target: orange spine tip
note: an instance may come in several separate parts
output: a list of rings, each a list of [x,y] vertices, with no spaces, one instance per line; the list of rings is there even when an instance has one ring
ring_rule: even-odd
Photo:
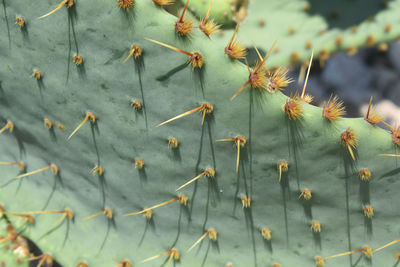
[[[249,80],[234,94],[231,98],[231,102],[240,92],[241,94],[241,92],[250,82],[250,80]]]
[[[189,2],[189,0],[187,0],[187,1],[180,17],[180,19],[175,22],[175,29],[178,34],[182,36],[186,36],[186,35],[190,34],[193,28],[193,22],[189,19],[184,20],[184,16],[188,6]]]
[[[233,41],[234,43],[235,36],[237,33],[240,25],[241,24],[237,23],[235,29],[229,42],[227,47],[231,48]]]
[[[213,0],[211,0],[210,3],[207,13],[204,19],[204,23],[206,23],[209,17],[211,11]]]
[[[209,20],[208,21],[209,17],[211,11],[213,0],[211,0],[210,3],[207,13],[204,19],[201,19],[200,22],[199,28],[205,35],[209,36],[219,31],[221,25],[217,25],[214,21],[213,19]]]
[[[185,5],[179,20],[179,22],[183,22],[183,19],[188,6],[190,0],[187,0],[186,4]]]

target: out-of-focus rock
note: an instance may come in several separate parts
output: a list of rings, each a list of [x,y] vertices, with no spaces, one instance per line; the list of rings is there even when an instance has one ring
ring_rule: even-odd
[[[327,88],[331,88],[340,98],[346,102],[350,102],[355,105],[360,105],[368,100],[370,96],[374,94],[374,88],[372,87],[373,71],[369,66],[367,66],[363,60],[363,54],[361,52],[353,56],[350,56],[345,53],[338,54],[333,58],[327,62],[321,76],[321,80]]]
[[[388,57],[391,63],[396,70],[396,71],[400,72],[400,43],[398,42],[394,42],[389,45],[388,53]]]

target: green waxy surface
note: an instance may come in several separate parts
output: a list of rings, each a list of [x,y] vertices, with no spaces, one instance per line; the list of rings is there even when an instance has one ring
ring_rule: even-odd
[[[73,266],[84,259],[91,266],[115,266],[117,261],[128,259],[136,266],[159,266],[168,257],[141,264],[142,260],[166,251],[173,246],[181,252],[180,266],[204,266],[223,266],[230,261],[236,266],[270,266],[276,261],[286,266],[313,266],[315,255],[328,256],[347,251],[360,248],[366,245],[376,248],[398,238],[398,169],[395,159],[379,157],[380,153],[395,153],[390,134],[359,119],[344,119],[330,124],[322,118],[320,108],[304,104],[304,118],[297,122],[287,120],[281,108],[287,98],[281,93],[261,95],[254,91],[249,128],[249,91],[248,87],[231,102],[230,98],[248,79],[247,67],[231,60],[223,53],[225,43],[212,41],[196,29],[191,38],[182,40],[176,36],[173,27],[176,19],[149,1],[136,1],[135,6],[129,13],[119,10],[114,1],[78,1],[74,29],[79,51],[84,60],[84,69],[78,70],[74,64],[67,67],[76,50],[74,37],[68,26],[68,13],[65,8],[42,20],[35,19],[55,6],[53,1],[33,2],[17,0],[6,3],[10,26],[11,50],[7,38],[0,38],[1,107],[2,127],[7,119],[16,123],[13,134],[6,132],[0,136],[2,161],[24,160],[29,172],[54,163],[61,169],[57,178],[49,171],[6,183],[19,174],[16,166],[1,166],[4,185],[0,192],[0,201],[9,212],[70,209],[76,214],[73,221],[66,220],[55,230],[46,235],[61,214],[36,214],[36,224],[23,232],[46,253],[50,253],[64,266]],[[188,207],[180,209],[178,202],[154,210],[154,227],[141,215],[127,217],[122,216],[176,197],[175,189],[210,167],[216,170],[215,183],[203,177],[181,191],[189,197]],[[198,51],[203,55],[205,64],[200,72],[186,65],[187,56],[146,41],[145,36],[190,51]],[[193,114],[160,127],[156,125],[179,114],[197,107],[204,101],[214,104],[214,111],[201,126],[201,114]],[[353,165],[346,149],[340,143],[340,134],[349,127],[358,135],[357,161]],[[189,253],[185,252],[204,232],[202,227],[217,229],[219,250],[205,242]],[[236,150],[232,142],[216,142],[222,138],[230,138],[239,135],[246,136],[248,142],[241,152],[240,177],[235,174]],[[398,250],[398,244],[374,254],[372,261],[374,266],[390,266],[396,264],[392,254]],[[136,65],[133,60],[122,64],[133,42],[143,48],[143,64]],[[68,136],[83,119],[88,110],[99,118],[93,129],[88,122],[68,141]],[[305,213],[304,203],[298,197],[302,188],[310,188],[313,194],[311,201],[312,219]],[[364,219],[362,200],[368,197],[375,211],[372,224]],[[52,133],[42,125],[44,117],[64,123],[66,132],[55,129]],[[104,215],[85,221],[85,217],[103,210],[105,205],[115,211],[114,222],[108,221]],[[281,159],[289,162],[289,171],[280,186],[276,165]],[[362,184],[357,175],[358,169],[368,167],[373,175],[370,184]],[[16,14],[24,15],[28,27],[25,36],[12,21]],[[321,221],[320,247],[310,228],[311,220]],[[349,256],[328,260],[326,266],[350,266]],[[259,227],[268,227],[272,232],[271,246],[264,244]],[[250,209],[243,209],[238,198],[247,192],[253,200]],[[143,112],[136,112],[128,103],[132,97],[145,103]],[[180,141],[179,151],[168,149],[168,139],[171,135]],[[98,164],[106,169],[103,179],[91,174],[92,168]],[[31,75],[35,67],[44,74],[40,86]],[[142,158],[145,163],[144,172],[134,168],[134,158]],[[362,258],[357,266],[369,266]],[[71,54],[68,58],[69,44],[68,35],[71,39]],[[353,264],[359,259],[357,254],[352,257]]]
[[[235,15],[237,11],[236,8],[240,9],[242,6],[245,11],[247,1],[240,1],[218,0],[213,0],[212,8],[210,12],[210,18],[214,19],[218,24],[222,24],[225,26],[232,26],[235,19]],[[200,18],[204,18],[206,15],[209,8],[210,2],[211,1],[195,0],[190,1],[190,11],[195,14]],[[242,5],[241,2],[245,2]],[[185,0],[181,2],[186,2]],[[238,6],[235,5],[238,4]]]

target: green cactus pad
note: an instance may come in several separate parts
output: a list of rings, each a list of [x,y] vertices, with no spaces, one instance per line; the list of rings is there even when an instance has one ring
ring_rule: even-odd
[[[300,120],[289,120],[282,109],[288,98],[281,93],[270,94],[247,88],[231,101],[233,94],[248,80],[247,66],[226,57],[223,42],[215,42],[196,29],[188,39],[178,37],[173,29],[176,18],[159,8],[151,1],[137,1],[129,11],[119,9],[115,1],[79,1],[74,8],[65,8],[44,19],[36,19],[54,8],[54,1],[32,2],[17,0],[6,3],[10,29],[11,50],[7,38],[0,38],[1,106],[1,128],[9,120],[15,124],[14,132],[5,131],[0,135],[1,161],[24,161],[29,172],[54,164],[60,169],[56,176],[51,169],[19,179],[19,167],[1,165],[2,179],[0,202],[7,212],[62,211],[68,208],[74,212],[74,218],[57,221],[65,214],[35,214],[35,224],[26,228],[23,233],[63,266],[74,266],[83,260],[91,266],[114,266],[127,259],[136,266],[159,266],[168,262],[169,254],[143,264],[143,260],[175,248],[180,252],[179,266],[224,266],[231,262],[235,266],[271,266],[274,262],[287,266],[314,266],[314,256],[326,257],[369,245],[374,249],[398,238],[398,168],[395,159],[381,157],[377,154],[397,152],[389,133],[360,119],[342,119],[331,123],[322,117],[320,108],[300,102],[303,112]],[[193,69],[188,63],[188,56],[150,42],[144,38],[150,38],[190,52],[198,51],[204,58],[204,67]],[[142,215],[123,216],[172,199],[182,193],[189,198],[186,207],[176,201],[153,210],[153,220],[149,221]],[[391,255],[399,249],[397,244],[376,252],[372,259],[375,266],[390,266],[397,262]],[[215,107],[202,124],[202,114],[197,112],[159,127],[157,125],[177,115],[200,106],[206,101]],[[355,162],[341,141],[341,134],[350,127],[358,137]],[[221,142],[216,140],[245,135],[248,143],[240,150],[239,173],[235,173],[237,150],[233,142]],[[346,266],[357,262],[362,253],[326,260],[326,266]],[[209,228],[218,231],[217,243],[207,238],[190,252],[186,252]],[[202,177],[178,192],[176,188],[208,169],[216,170],[215,178]],[[133,43],[142,47],[142,55],[123,64]],[[88,121],[69,139],[70,134],[84,119],[87,112],[93,112],[97,119],[95,123]],[[358,170],[366,167],[373,173],[370,182],[359,181]],[[107,207],[115,212],[112,221],[103,214],[87,220],[83,218],[102,211]],[[25,17],[27,27],[25,32],[11,22],[16,15]],[[289,168],[279,183],[278,161],[287,161]],[[363,214],[363,207],[369,204],[374,208],[375,214],[370,220]],[[311,221],[320,221],[322,232],[312,234]],[[306,201],[299,195],[305,187],[311,190],[312,198]],[[271,241],[265,240],[260,232],[263,226],[271,230]],[[76,66],[72,61],[74,53],[83,56],[83,65]],[[241,196],[251,197],[250,207],[242,208]],[[140,101],[143,107],[136,110],[129,104],[132,99]],[[96,165],[104,168],[104,175],[91,174]],[[31,76],[34,69],[41,71],[42,77],[39,81]],[[179,145],[174,149],[168,143],[171,137],[177,138]],[[44,124],[44,117],[54,122],[50,130]],[[135,167],[136,159],[142,159],[145,165]],[[358,266],[367,265],[362,256]],[[65,132],[59,128],[57,122],[64,124]]]

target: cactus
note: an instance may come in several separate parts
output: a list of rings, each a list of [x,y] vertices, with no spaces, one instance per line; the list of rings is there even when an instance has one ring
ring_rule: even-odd
[[[236,0],[232,1],[224,0],[218,0],[208,1],[196,0],[192,0],[190,6],[190,10],[193,14],[199,18],[203,18],[208,11],[210,3],[212,4],[212,8],[210,12],[210,16],[219,24],[221,24],[225,27],[232,27],[235,21],[240,21],[244,19],[247,14],[249,4],[249,0]],[[180,2],[185,2],[184,0]]]
[[[240,28],[240,38],[247,47],[257,46],[265,51],[269,49],[271,40],[278,40],[278,44],[275,48],[273,55],[269,61],[270,67],[274,67],[308,61],[312,49],[322,62],[326,60],[336,51],[347,51],[350,56],[356,53],[359,47],[376,47],[380,50],[387,50],[387,42],[396,40],[400,34],[400,30],[393,24],[393,19],[399,12],[398,1],[348,1],[344,0],[327,3],[313,0],[305,1],[287,1],[253,0],[247,5],[246,1],[235,1],[221,0],[214,2],[215,7],[221,2],[226,3],[218,7],[225,7],[225,10],[217,9],[211,14],[215,16],[217,22],[229,26],[228,19],[234,19],[242,24]],[[204,17],[209,5],[208,1],[198,0],[192,0],[192,9],[199,18]],[[224,31],[224,36],[217,36],[214,41],[225,43],[232,33],[233,29]]]
[[[30,238],[44,253],[30,257],[49,266],[57,262],[64,266],[155,266],[179,263],[183,266],[324,266],[345,266],[372,260],[377,267],[394,265],[398,234],[396,201],[398,188],[396,159],[378,155],[396,153],[399,137],[398,130],[392,127],[388,133],[374,125],[382,120],[372,109],[365,119],[343,119],[340,100],[331,98],[322,109],[305,103],[306,95],[288,97],[279,92],[287,83],[284,69],[271,74],[262,63],[251,69],[224,54],[226,43],[215,42],[194,26],[187,37],[177,34],[176,19],[151,1],[63,1],[58,11],[41,19],[36,19],[51,11],[54,1],[30,2],[15,0],[3,2],[10,27],[9,38],[0,38],[1,80],[2,129],[0,137],[2,181],[0,195],[2,223],[10,220],[21,237]],[[25,26],[12,25],[11,20],[17,16],[24,18]],[[20,224],[27,215],[35,218],[34,224]]]

